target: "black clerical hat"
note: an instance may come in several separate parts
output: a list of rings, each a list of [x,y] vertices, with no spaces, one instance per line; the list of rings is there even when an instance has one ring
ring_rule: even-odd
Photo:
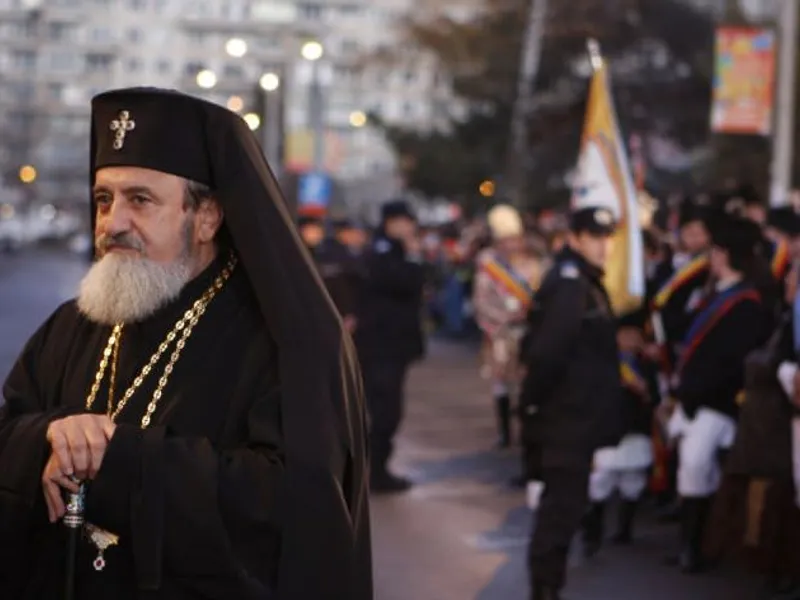
[[[208,149],[207,122],[210,104],[177,92],[150,88],[133,88],[106,92],[95,97],[92,102],[93,158],[95,169],[111,166],[134,166],[153,169],[214,187],[211,159]]]
[[[586,232],[594,235],[605,236],[613,235],[617,226],[616,220],[611,210],[605,207],[585,207],[577,210],[570,215],[570,230],[574,233]]]
[[[114,90],[97,96],[92,103],[90,173],[109,166],[137,166],[169,173],[209,185],[222,208],[229,237],[257,301],[263,323],[276,346],[282,422],[284,469],[274,490],[269,490],[279,516],[281,546],[275,594],[276,598],[367,598],[370,585],[360,566],[369,554],[366,444],[362,386],[355,349],[299,235],[276,180],[252,131],[241,117],[223,107],[173,91],[149,88]],[[142,557],[141,571],[151,573],[150,582],[160,580],[159,552]],[[159,548],[161,531],[140,531],[139,535],[149,537],[142,547]],[[253,455],[253,469],[262,469],[257,456]]]

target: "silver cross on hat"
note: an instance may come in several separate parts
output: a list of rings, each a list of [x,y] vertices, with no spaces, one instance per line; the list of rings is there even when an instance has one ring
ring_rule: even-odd
[[[136,124],[135,121],[130,118],[130,113],[126,109],[119,112],[118,118],[110,122],[110,129],[115,132],[115,138],[113,144],[113,148],[116,150],[120,150],[123,146],[127,132],[133,130]]]

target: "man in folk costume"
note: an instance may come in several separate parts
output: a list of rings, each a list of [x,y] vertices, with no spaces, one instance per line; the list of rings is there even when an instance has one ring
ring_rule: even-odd
[[[366,600],[372,597],[367,489],[366,416],[355,352],[305,250],[275,180],[254,136],[241,118],[226,109],[177,92],[136,87],[104,93],[92,100],[91,177],[97,260],[82,282],[78,299],[63,304],[30,339],[4,385],[0,429],[0,598],[36,600],[60,597],[66,571],[74,576],[72,591],[77,599],[199,599]],[[78,493],[80,483],[85,495],[84,532],[65,543],[63,491]]]
[[[710,237],[709,230],[715,214],[709,207],[685,204],[681,207],[680,224],[680,235],[681,245],[684,252],[683,257],[676,255],[674,275],[662,286],[652,301],[653,318],[656,323],[656,333],[659,343],[664,344],[665,359],[670,368],[674,367],[679,348],[692,321],[694,312],[704,295],[709,273],[708,257],[707,253],[710,245]]]
[[[681,550],[678,561],[684,572],[693,573],[703,569],[701,546],[711,498],[720,483],[720,453],[732,446],[736,432],[737,398],[744,386],[744,362],[747,355],[764,341],[770,327],[769,312],[753,282],[748,279],[748,272],[754,260],[758,259],[759,231],[753,223],[739,218],[727,217],[718,220],[712,232],[713,244],[709,257],[710,268],[715,287],[713,294],[704,300],[687,334],[678,369],[678,383],[676,394],[679,406],[668,423],[670,436],[679,440],[678,492],[681,497]]]
[[[620,351],[620,373],[623,386],[624,402],[625,435],[617,446],[598,449],[594,455],[594,462],[589,484],[590,509],[584,519],[583,526],[584,554],[590,557],[599,550],[603,542],[606,506],[614,491],[619,492],[619,511],[617,523],[618,528],[611,541],[618,544],[629,544],[632,540],[634,520],[638,505],[647,485],[649,468],[653,460],[653,450],[651,440],[653,410],[659,399],[657,373],[658,365],[645,356],[644,325],[641,313],[637,311],[619,319],[618,343]]]
[[[511,397],[519,381],[518,348],[525,331],[525,318],[540,278],[539,263],[526,251],[523,224],[518,212],[510,206],[500,205],[493,208],[488,215],[488,223],[493,239],[493,245],[480,253],[476,260],[476,274],[473,295],[473,303],[477,321],[485,336],[484,357],[486,361],[486,370],[493,383],[493,391],[499,431],[498,447],[508,447],[511,439]]]

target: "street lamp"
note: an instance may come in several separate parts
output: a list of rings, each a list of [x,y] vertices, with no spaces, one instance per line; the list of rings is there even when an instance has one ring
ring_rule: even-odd
[[[301,47],[301,54],[304,59],[314,62],[322,58],[324,51],[322,44],[316,41],[308,41]]]
[[[260,117],[255,113],[246,113],[243,118],[251,130],[254,131],[258,129],[261,123]]]
[[[208,69],[204,69],[197,73],[196,82],[198,86],[204,89],[211,89],[215,87],[217,83],[217,78],[216,74],[212,71]]]
[[[23,165],[19,171],[19,177],[20,181],[24,184],[29,184],[34,182],[37,176],[37,172],[35,168],[31,165]]]
[[[350,114],[349,118],[349,122],[352,127],[359,128],[363,127],[367,124],[368,118],[366,114],[362,111],[355,111]]]
[[[234,112],[238,112],[242,110],[244,106],[244,101],[239,95],[235,95],[228,98],[226,105],[228,109]]]
[[[324,121],[323,117],[324,107],[324,101],[321,86],[319,61],[325,52],[321,42],[311,40],[305,43],[301,48],[301,56],[310,63],[311,75],[308,111],[309,111],[309,122],[314,141],[313,152],[313,170],[319,173],[324,170],[325,157],[324,138]]]
[[[262,75],[259,81],[259,84],[262,89],[267,92],[273,92],[277,90],[280,86],[281,81],[279,76],[275,73],[271,72],[267,72]]]
[[[244,39],[238,38],[232,38],[227,41],[225,48],[228,55],[235,58],[239,58],[244,57],[248,50],[247,44]]]

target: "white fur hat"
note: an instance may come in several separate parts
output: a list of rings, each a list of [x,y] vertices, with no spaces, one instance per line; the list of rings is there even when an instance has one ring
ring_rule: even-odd
[[[494,239],[501,239],[518,236],[524,234],[524,229],[521,217],[516,209],[508,205],[497,205],[489,211],[487,219],[490,230]]]

